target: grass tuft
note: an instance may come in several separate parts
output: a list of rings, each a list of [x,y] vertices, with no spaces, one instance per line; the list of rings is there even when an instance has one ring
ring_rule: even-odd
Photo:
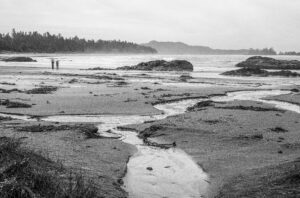
[[[21,142],[17,139],[1,137],[0,140],[0,197],[3,198],[93,198],[98,197],[98,190],[92,182],[87,180],[81,175],[69,172],[60,165],[29,150],[20,147]]]

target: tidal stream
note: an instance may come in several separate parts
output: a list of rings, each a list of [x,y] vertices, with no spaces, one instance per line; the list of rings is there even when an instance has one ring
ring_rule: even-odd
[[[129,197],[134,198],[162,198],[166,197],[179,198],[183,197],[188,198],[201,197],[207,192],[209,177],[189,155],[182,150],[178,148],[163,149],[146,145],[144,144],[142,139],[138,138],[137,133],[133,131],[118,130],[118,127],[133,124],[140,124],[146,121],[153,121],[163,119],[167,117],[185,113],[187,107],[192,106],[198,102],[209,99],[189,99],[182,101],[155,105],[154,107],[161,111],[162,114],[150,116],[130,115],[71,115],[53,116],[42,118],[43,121],[62,122],[95,122],[102,123],[98,126],[100,135],[114,138],[118,138],[122,141],[135,146],[138,150],[130,159],[127,165],[127,174],[123,179],[124,183],[123,187],[129,193]],[[245,91],[231,92],[224,96],[211,97],[210,100],[217,101],[248,100],[261,102],[273,105],[277,108],[283,109],[300,113],[300,109],[299,105],[284,102],[262,99],[266,97],[284,94],[290,94],[290,91],[272,90],[263,90],[259,91]],[[27,116],[21,116],[5,114],[0,114],[0,116],[8,116],[16,119],[29,120],[36,120]]]

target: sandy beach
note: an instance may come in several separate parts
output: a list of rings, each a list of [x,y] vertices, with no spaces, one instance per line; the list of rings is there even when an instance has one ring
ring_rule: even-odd
[[[194,77],[184,81],[180,76],[184,73],[154,72],[127,72],[115,70],[70,70],[53,71],[38,67],[0,66],[0,119],[0,137],[21,138],[23,146],[47,156],[54,161],[59,161],[67,168],[81,173],[95,182],[102,197],[127,197],[131,195],[128,191],[128,163],[136,168],[135,162],[129,160],[135,158],[140,151],[146,151],[144,146],[161,147],[166,146],[181,150],[205,175],[203,182],[204,187],[198,195],[205,197],[294,197],[300,196],[299,188],[300,111],[299,113],[300,94],[291,89],[300,89],[300,85],[295,79],[291,84],[287,78],[280,81],[256,78],[210,78]],[[83,129],[89,126],[97,126],[103,132],[120,136],[88,138]],[[133,143],[119,131],[134,131],[141,142]],[[159,170],[152,166],[141,167],[142,170],[153,175]],[[121,116],[115,123],[106,123],[105,116],[115,117]],[[37,131],[21,130],[27,127],[39,126]],[[255,95],[261,91],[267,91],[258,97],[249,97]],[[123,127],[115,131],[110,127]],[[161,148],[155,156],[166,150]],[[152,186],[160,184],[153,180]],[[249,91],[242,96],[241,91]],[[183,197],[178,194],[171,197]],[[200,101],[211,101],[204,104]],[[3,118],[11,116],[11,120]],[[168,168],[168,164],[160,164]],[[122,117],[130,116],[127,120]],[[181,169],[174,168],[175,172]],[[156,195],[152,197],[165,197]],[[237,96],[229,96],[233,93]],[[179,162],[172,165],[177,166]]]

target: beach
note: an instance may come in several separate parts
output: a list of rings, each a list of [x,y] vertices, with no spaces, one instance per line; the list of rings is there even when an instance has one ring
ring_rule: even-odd
[[[96,184],[103,197],[263,197],[297,197],[300,193],[298,189],[299,185],[300,113],[300,93],[295,91],[300,89],[300,78],[276,77],[237,77],[219,76],[223,72],[232,69],[237,62],[243,60],[248,56],[173,56],[169,55],[129,56],[117,56],[109,55],[100,57],[93,55],[33,55],[37,63],[0,63],[0,118],[0,137],[22,138],[22,146],[48,156],[51,160],[60,161],[67,168],[81,173]],[[194,72],[122,71],[113,69],[117,67],[160,58],[167,59],[183,58],[191,61],[195,67]],[[193,174],[186,177],[175,177],[170,181],[156,178],[170,169],[179,174],[185,170],[184,166],[194,170],[195,181],[191,179]],[[61,60],[61,70],[50,70],[50,60],[52,56]],[[177,194],[164,194],[159,188],[163,182],[170,189],[179,189]],[[93,126],[98,127],[98,136],[88,137],[84,129]],[[20,130],[27,126],[39,126],[37,131]],[[173,160],[156,162],[149,165],[149,161],[164,158]],[[132,182],[139,174],[143,177],[140,184]],[[150,187],[153,194],[143,190],[134,190],[134,188],[146,189]],[[100,70],[87,70],[94,67],[105,68]],[[196,187],[189,189],[185,183]],[[140,156],[145,157],[136,161]],[[3,119],[9,117],[13,119]]]

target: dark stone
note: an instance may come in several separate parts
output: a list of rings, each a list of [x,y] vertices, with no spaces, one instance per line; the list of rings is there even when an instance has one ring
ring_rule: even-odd
[[[240,67],[256,68],[263,69],[282,69],[284,70],[289,69],[296,70],[300,69],[300,61],[294,60],[278,60],[273,58],[257,56],[256,56],[248,58],[246,61],[244,61],[239,63],[235,66]]]
[[[251,139],[263,139],[263,135],[261,134],[258,134],[251,136]]]
[[[299,89],[294,88],[294,89],[289,90],[292,92],[299,92]]]
[[[291,77],[300,77],[300,73],[294,72],[287,70],[280,70],[282,71],[270,72],[269,71],[269,75],[272,76],[276,76]]]
[[[142,90],[152,90],[148,87],[141,87]]]
[[[82,125],[84,126],[80,127],[80,131],[85,134],[86,138],[89,139],[96,139],[101,138],[101,137],[98,132],[98,128],[96,126],[92,125]]]
[[[193,71],[193,66],[190,62],[183,60],[176,60],[170,61],[160,60],[156,60],[154,61],[144,62],[137,64],[139,65],[131,66],[127,66],[116,68],[119,70],[136,70],[155,71]]]
[[[254,68],[247,67],[236,70],[233,70],[222,73],[222,75],[237,76],[258,76],[262,77],[273,76],[293,77],[299,77],[300,75],[299,73],[295,72],[293,72],[286,70],[277,71],[273,72],[269,72],[269,71],[258,68],[252,67]]]
[[[32,106],[32,105],[24,103],[19,102],[11,101],[7,99],[5,100],[1,100],[0,98],[0,106],[6,106],[6,108],[31,108]]]
[[[276,128],[271,128],[270,130],[277,133],[285,133],[289,131],[285,129],[284,129],[281,127],[274,127]]]
[[[242,110],[257,111],[274,111],[285,112],[285,111],[280,109],[274,108],[267,108],[261,107],[249,106],[245,106],[239,105],[237,106],[231,106],[215,107],[218,109],[222,109],[237,110]]]
[[[10,117],[6,117],[0,116],[0,121],[7,121],[14,120]]]
[[[37,62],[37,61],[29,57],[9,57],[11,58],[6,58],[2,60],[5,62]]]
[[[57,90],[58,89],[57,87],[49,86],[45,86],[43,87],[36,88],[29,90],[25,91],[25,93],[30,94],[49,94]]]
[[[239,135],[238,137],[234,137],[233,139],[244,140],[262,140],[263,139],[263,135],[261,134],[256,134],[248,136],[246,135]]]
[[[247,67],[243,68],[236,70],[227,71],[223,73],[222,74],[222,75],[239,76],[251,76],[253,75],[266,76],[268,75],[268,71],[259,69],[257,68],[250,68]]]
[[[179,79],[184,82],[185,82],[190,79],[193,79],[193,77],[192,77],[188,74],[184,74],[180,76]]]
[[[210,124],[211,125],[216,124],[220,122],[220,120],[204,120],[204,122]]]
[[[127,86],[129,83],[125,81],[118,81],[114,83],[113,87],[120,87]]]
[[[24,92],[20,90],[15,88],[13,89],[8,89],[10,90],[0,88],[0,92],[2,93],[6,93],[17,92],[21,93]]]
[[[120,178],[116,181],[121,185],[125,184],[124,183],[123,179],[120,179]]]
[[[154,170],[153,169],[152,167],[147,167],[146,169],[150,171]]]
[[[209,106],[213,106],[214,104],[214,102],[210,100],[205,100],[207,101],[202,101],[197,103],[193,106],[187,108],[187,111],[192,112],[192,111],[196,111]]]
[[[67,83],[74,84],[72,83],[77,83],[78,81],[78,80],[74,78],[72,79]]]

